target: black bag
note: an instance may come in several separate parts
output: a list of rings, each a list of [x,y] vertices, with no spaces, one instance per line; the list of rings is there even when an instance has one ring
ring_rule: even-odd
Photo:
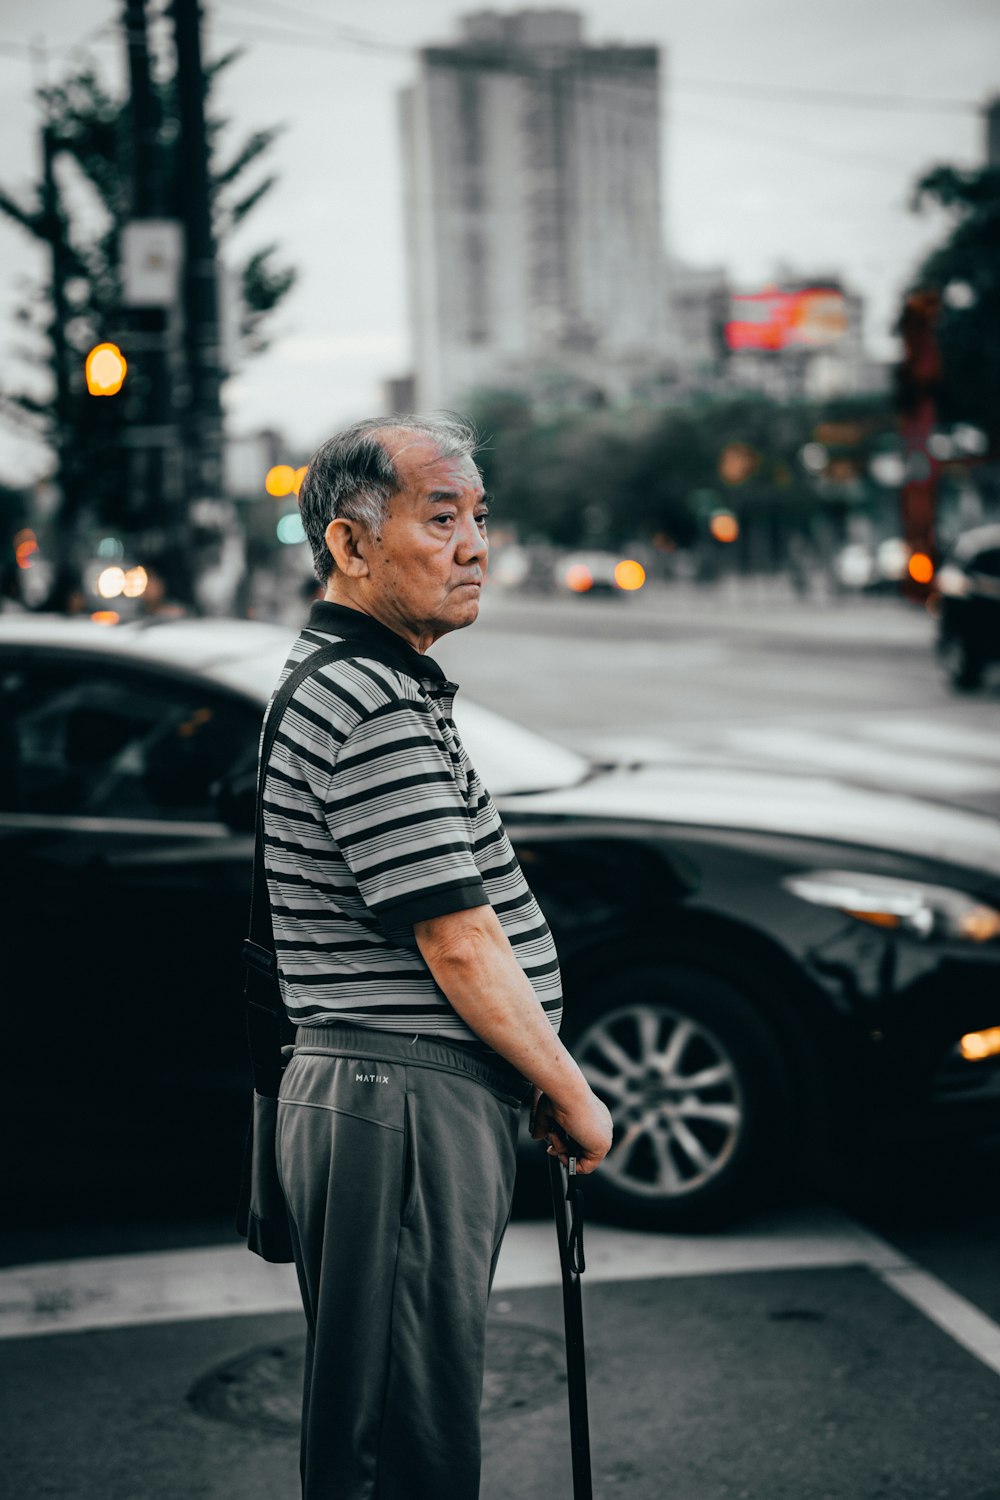
[[[315,670],[336,660],[372,654],[359,652],[357,644],[341,643],[315,651],[289,673],[272,700],[263,736],[257,782],[255,845],[249,935],[242,946],[247,975],[245,991],[247,1032],[253,1074],[254,1090],[236,1219],[237,1230],[252,1251],[273,1264],[293,1261],[287,1210],[277,1170],[275,1143],[278,1091],[295,1035],[281,998],[264,861],[263,802],[266,769],[277,730],[288,703],[300,683]]]

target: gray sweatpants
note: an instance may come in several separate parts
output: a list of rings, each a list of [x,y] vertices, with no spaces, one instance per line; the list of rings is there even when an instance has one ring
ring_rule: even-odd
[[[338,1024],[300,1029],[281,1087],[277,1129],[278,1164],[292,1223],[294,1255],[308,1328],[301,1450],[303,1500],[476,1500],[479,1490],[480,1452],[479,1423],[488,1296],[513,1193],[518,1115],[529,1086],[507,1062],[473,1047]]]

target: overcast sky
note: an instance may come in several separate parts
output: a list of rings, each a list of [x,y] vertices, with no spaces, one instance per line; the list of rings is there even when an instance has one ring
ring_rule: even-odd
[[[919,173],[937,160],[975,166],[983,154],[981,102],[1000,91],[1000,6],[993,0],[841,0],[840,5],[794,0],[592,0],[583,6],[590,40],[658,44],[663,51],[664,237],[672,253],[694,264],[726,265],[740,284],[760,285],[783,263],[799,273],[838,272],[868,299],[868,341],[874,354],[891,354],[890,328],[900,290],[921,255],[944,231],[942,219],[908,212],[909,189]],[[414,72],[413,48],[454,36],[456,16],[479,7],[438,0],[311,0],[213,0],[207,7],[207,55],[242,41],[248,50],[219,88],[233,143],[250,129],[282,121],[287,128],[270,159],[281,183],[244,226],[235,253],[272,242],[300,269],[299,283],[274,322],[272,349],[236,373],[226,388],[231,428],[237,432],[271,424],[288,434],[290,461],[298,463],[337,423],[378,409],[379,379],[410,367],[395,96]],[[121,82],[124,57],[113,0],[5,0],[0,27],[0,182],[10,191],[28,184],[37,167],[37,114],[32,102],[31,42],[45,40],[49,78],[60,76],[83,41],[111,84]],[[0,223],[2,387],[19,379],[12,312],[39,260],[15,229]],[[45,458],[1,431],[0,476],[41,470]]]

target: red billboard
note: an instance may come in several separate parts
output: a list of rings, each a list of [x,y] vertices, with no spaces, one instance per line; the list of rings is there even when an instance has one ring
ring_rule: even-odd
[[[817,348],[836,343],[847,332],[847,308],[844,293],[831,289],[811,289],[787,291],[771,288],[757,293],[733,294],[729,300],[729,316],[725,326],[725,341],[730,350],[755,350],[776,351],[791,347]]]

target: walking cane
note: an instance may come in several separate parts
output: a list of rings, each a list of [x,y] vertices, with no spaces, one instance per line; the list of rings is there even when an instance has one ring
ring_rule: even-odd
[[[593,1500],[581,1289],[580,1276],[584,1271],[582,1187],[576,1171],[576,1156],[569,1154],[567,1172],[554,1155],[549,1157],[549,1171],[561,1266],[565,1330],[567,1377],[574,1500]]]

